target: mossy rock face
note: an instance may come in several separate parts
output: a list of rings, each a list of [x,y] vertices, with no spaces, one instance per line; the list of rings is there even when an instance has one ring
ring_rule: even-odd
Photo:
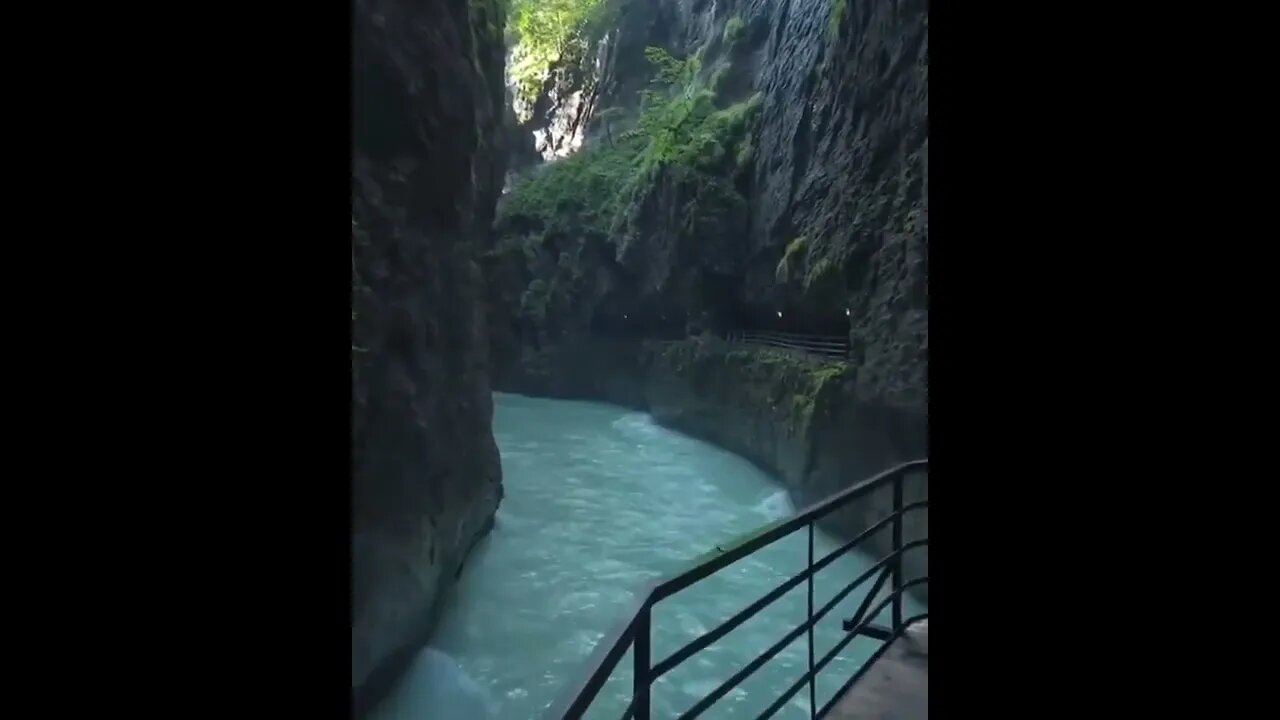
[[[765,416],[776,426],[785,430],[785,437],[804,443],[815,418],[825,417],[834,398],[853,377],[854,369],[844,362],[829,362],[787,351],[729,345],[715,339],[686,341],[665,347],[655,363],[660,368],[687,381],[690,395],[701,398],[717,398],[744,417]]]
[[[832,0],[831,10],[828,21],[828,35],[833,41],[837,37],[840,31],[840,27],[844,20],[847,10],[847,0]]]
[[[775,276],[779,283],[786,283],[803,271],[809,249],[807,236],[800,236],[788,243],[783,256],[779,261],[775,270]]]
[[[707,297],[698,287],[704,271],[725,277],[740,274],[749,210],[744,194],[743,168],[751,162],[751,130],[763,104],[760,92],[735,102],[720,99],[705,85],[717,71],[722,78],[739,76],[728,63],[720,63],[714,72],[701,73],[704,47],[680,59],[659,48],[645,49],[657,84],[646,91],[640,109],[612,105],[601,113],[600,122],[608,125],[606,137],[596,137],[577,153],[545,165],[516,183],[500,204],[495,224],[496,242],[502,248],[524,248],[523,287],[494,294],[520,296],[518,315],[540,337],[583,331],[592,323],[595,307],[660,307],[674,309],[691,322],[705,315]],[[551,293],[525,292],[532,278],[545,280]]]
[[[742,18],[738,16],[733,16],[726,22],[723,34],[723,40],[727,45],[732,46],[742,39],[746,31],[746,24]]]
[[[710,441],[749,458],[773,473],[788,487],[798,505],[809,505],[897,463],[925,456],[926,415],[912,410],[888,407],[858,395],[858,369],[849,362],[831,362],[783,350],[729,344],[712,338],[665,345],[653,353],[650,369],[650,410],[658,421]],[[850,538],[883,516],[883,498],[877,497],[823,521],[824,528]],[[926,554],[908,561],[908,573],[927,572]],[[869,543],[869,551],[884,555],[886,539],[877,534]],[[927,482],[910,485],[909,496],[917,500],[927,495]],[[927,519],[913,521],[908,533],[927,533]]]

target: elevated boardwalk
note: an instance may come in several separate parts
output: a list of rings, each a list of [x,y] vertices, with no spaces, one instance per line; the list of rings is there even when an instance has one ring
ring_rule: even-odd
[[[836,703],[826,718],[833,720],[928,720],[928,632],[926,620],[914,624],[899,638],[890,645],[881,656],[872,662],[865,672]]]

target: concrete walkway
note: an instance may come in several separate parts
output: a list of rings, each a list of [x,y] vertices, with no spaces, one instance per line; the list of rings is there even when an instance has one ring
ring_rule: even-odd
[[[928,632],[927,619],[910,625],[903,637],[897,639],[835,705],[826,717],[835,720],[928,720]]]

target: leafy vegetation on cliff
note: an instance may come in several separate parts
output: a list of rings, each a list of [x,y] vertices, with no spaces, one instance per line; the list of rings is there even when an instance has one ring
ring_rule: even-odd
[[[597,113],[597,121],[605,133],[578,152],[545,165],[514,186],[499,206],[496,222],[500,251],[522,271],[526,289],[519,293],[521,316],[539,328],[555,327],[559,309],[577,312],[583,275],[576,261],[585,243],[605,244],[605,255],[623,257],[635,238],[653,234],[636,231],[664,207],[678,207],[679,224],[658,231],[663,244],[699,243],[738,232],[735,218],[746,218],[746,201],[734,180],[751,158],[750,125],[762,102],[760,93],[724,108],[717,105],[715,92],[707,86],[700,52],[678,59],[662,48],[650,47],[644,52],[652,73],[650,86],[641,92],[638,109],[606,108]]]
[[[536,174],[515,187],[500,207],[499,225],[505,219],[520,217],[538,218],[546,228],[578,221],[603,233],[608,230],[620,208],[623,194],[621,189],[633,182],[636,171],[636,161],[644,145],[644,141],[630,136],[621,140],[613,146],[593,147],[544,166]]]
[[[834,39],[839,33],[839,28],[844,18],[847,11],[847,0],[833,0],[828,21],[828,32],[830,37]]]
[[[694,394],[699,396],[732,398],[744,411],[753,413],[768,412],[792,436],[805,433],[816,415],[829,412],[830,403],[840,393],[842,384],[852,380],[855,374],[853,366],[843,361],[820,359],[797,352],[780,349],[729,345],[711,336],[667,344],[652,349],[652,363],[686,379],[694,385]]]
[[[738,16],[734,16],[727,21],[724,29],[723,38],[727,44],[732,45],[738,42],[745,35],[745,22]]]
[[[803,257],[808,252],[808,237],[800,236],[791,241],[787,246],[783,257],[776,266],[775,275],[779,282],[786,282],[794,270],[799,267]]]
[[[831,243],[811,243],[807,236],[800,236],[791,241],[786,248],[784,254],[775,267],[775,280],[782,285],[798,280],[805,290],[815,289],[835,292],[840,284],[839,270],[842,261],[838,254],[840,250],[838,245],[833,247]]]
[[[610,131],[608,144],[596,143],[571,156],[549,164],[513,188],[500,209],[500,219],[522,216],[538,218],[544,226],[564,225],[569,218],[605,234],[615,229],[638,189],[664,167],[674,166],[703,173],[709,185],[721,181],[734,167],[726,167],[725,157],[732,157],[735,166],[751,153],[745,137],[749,121],[759,107],[762,97],[759,93],[740,103],[717,109],[713,92],[696,81],[701,59],[696,54],[682,60],[673,58],[666,50],[652,47],[645,52],[655,72],[650,88],[643,91],[640,110],[630,129],[615,136]],[[625,123],[621,109],[610,108],[601,112],[609,126]]]
[[[583,56],[611,25],[623,4],[623,0],[508,0],[510,4],[509,27],[515,38],[508,64],[508,74],[515,87],[517,113],[521,121],[526,120],[551,68],[571,56]]]

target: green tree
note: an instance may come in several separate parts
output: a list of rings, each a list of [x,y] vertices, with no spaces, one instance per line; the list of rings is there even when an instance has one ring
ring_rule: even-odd
[[[601,34],[605,28],[607,11],[616,10],[617,3],[611,0],[511,0],[509,24],[517,39],[509,60],[509,72],[522,105],[530,107],[538,95],[551,67],[573,52],[585,52],[593,36]]]

